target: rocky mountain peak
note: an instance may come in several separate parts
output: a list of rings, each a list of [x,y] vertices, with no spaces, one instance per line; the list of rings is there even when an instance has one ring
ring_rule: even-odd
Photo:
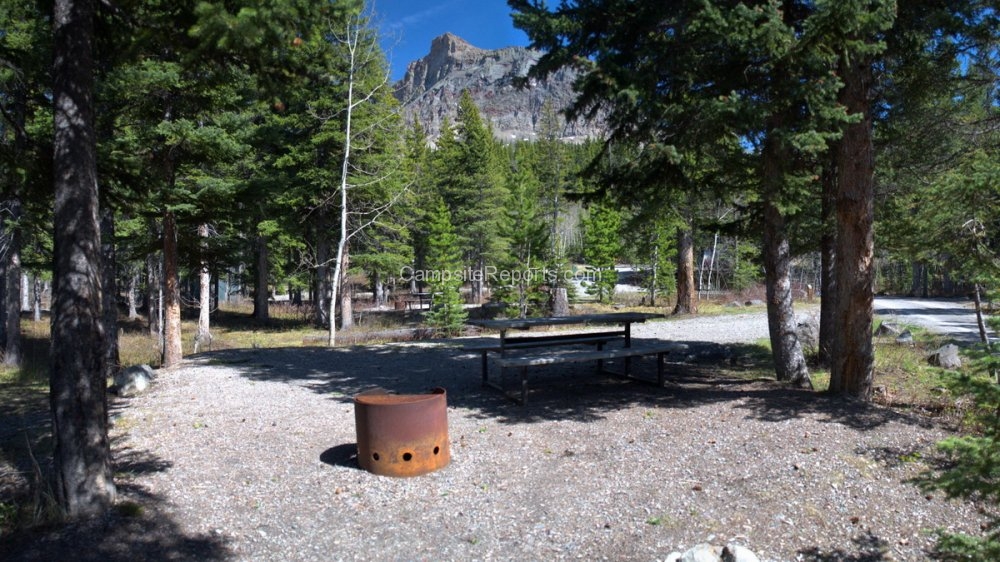
[[[449,32],[446,32],[432,40],[430,54],[431,59],[445,54],[457,57],[458,53],[463,53],[482,50],[473,46],[461,38]]]
[[[569,105],[574,98],[572,82],[576,75],[572,70],[564,69],[552,74],[546,80],[532,81],[528,87],[519,86],[516,79],[524,77],[541,56],[541,52],[521,47],[511,47],[494,50],[479,49],[452,33],[446,33],[432,40],[430,52],[422,58],[409,64],[404,78],[395,85],[395,96],[404,104],[404,113],[408,122],[419,121],[429,136],[436,138],[445,119],[455,122],[461,92],[468,89],[483,118],[490,122],[497,137],[505,140],[535,138],[543,106],[549,101],[557,111]],[[587,123],[568,123],[559,134],[570,141],[598,135],[602,132],[598,125]]]

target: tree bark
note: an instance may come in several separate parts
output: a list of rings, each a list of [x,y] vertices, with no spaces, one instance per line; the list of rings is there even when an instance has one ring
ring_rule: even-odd
[[[137,270],[133,269],[130,272],[127,292],[128,310],[128,318],[131,320],[138,318],[137,301],[137,295],[139,280],[139,275]]]
[[[117,374],[120,364],[120,353],[118,337],[118,291],[116,277],[115,226],[113,210],[108,209],[102,209],[100,215],[100,225],[102,241],[101,250],[102,260],[103,302],[103,315],[102,319],[105,335],[105,376],[110,378]]]
[[[694,272],[694,253],[693,234],[691,226],[686,226],[677,230],[677,246],[678,244],[676,279],[677,291],[677,301],[672,314],[692,314],[697,312],[697,307],[695,297]]]
[[[476,258],[475,269],[471,277],[470,290],[470,297],[473,304],[480,304],[484,301],[485,289],[485,264],[483,258],[480,256]],[[603,294],[599,297],[603,301]]]
[[[322,327],[327,326],[328,318],[329,276],[329,268],[328,263],[330,251],[329,241],[325,233],[325,221],[321,220],[319,224],[318,232],[317,249],[316,287],[314,297],[314,301],[317,324]]]
[[[31,299],[30,280],[27,273],[22,268],[21,283],[21,300],[20,304],[21,312],[27,312],[31,310]]]
[[[197,331],[195,339],[195,353],[201,351],[203,347],[210,347],[212,338],[210,331],[211,293],[211,277],[207,258],[203,256],[201,260],[199,274],[199,318]],[[205,250],[209,233],[208,224],[201,224],[198,228],[198,233],[202,243],[202,249]]]
[[[34,274],[33,279],[33,320],[39,323],[42,319],[42,295],[44,291],[44,286],[40,276]]]
[[[96,160],[96,143],[93,126],[93,64],[91,52],[95,9],[92,0],[55,0],[53,20],[53,73],[54,139],[53,143],[54,203],[54,271],[51,334],[50,404],[52,409],[54,490],[56,501],[69,517],[100,515],[113,504],[116,493],[112,477],[111,456],[107,428],[107,405],[103,347],[100,241]]]
[[[775,366],[776,378],[780,381],[786,381],[803,388],[813,388],[797,334],[790,277],[791,263],[790,247],[785,227],[785,220],[779,209],[772,202],[765,202],[764,221],[764,262],[769,334]]]
[[[910,296],[915,297],[921,297],[925,298],[928,296],[927,287],[927,268],[926,263],[914,260],[912,264]]]
[[[820,278],[820,324],[818,354],[818,360],[821,365],[830,365],[836,330],[836,281],[834,271],[836,255],[836,232],[835,215],[837,182],[836,147],[833,147],[822,177],[821,222],[822,231],[820,241],[821,267]]]
[[[160,262],[155,254],[148,255],[146,264],[147,270],[147,281],[145,305],[147,310],[148,330],[150,337],[154,337],[159,338],[162,352],[162,318],[159,313],[160,300],[157,298],[161,287],[161,279],[159,274],[160,266]]]
[[[7,214],[4,224],[6,231],[4,235],[7,246],[3,267],[3,364],[7,366],[19,366],[22,360],[20,320],[22,275],[21,262],[21,232],[19,223],[21,216],[21,199],[15,195],[6,202]]]
[[[256,243],[256,270],[253,317],[258,320],[265,321],[269,319],[269,296],[268,273],[268,258],[267,237],[261,234],[257,236]]]
[[[992,348],[984,318],[981,296],[981,287],[979,283],[975,283],[973,287],[973,295],[978,329],[981,341],[987,349]]]
[[[182,358],[181,307],[178,279],[178,255],[176,225],[176,218],[172,211],[166,211],[163,219],[164,283],[163,306],[164,311],[162,365],[166,368],[171,368],[179,364]]]
[[[837,301],[836,314],[837,335],[834,341],[831,369],[830,392],[867,400],[871,398],[874,373],[874,352],[872,342],[874,267],[873,203],[874,199],[872,125],[871,108],[872,69],[870,60],[862,57],[860,61],[842,62],[839,74],[844,83],[840,96],[841,102],[851,114],[861,114],[862,119],[846,128],[840,144],[836,203],[837,241],[835,276]]]
[[[348,273],[350,256],[349,251],[349,245],[345,245],[342,261],[341,270],[340,292],[341,306],[341,329],[351,328],[354,324],[353,317],[353,304],[350,285],[348,279]]]
[[[802,388],[813,388],[796,329],[791,278],[791,252],[784,213],[779,206],[780,196],[785,188],[785,167],[793,158],[779,132],[784,125],[786,115],[779,113],[771,117],[762,156],[763,220],[763,246],[768,323],[770,340],[777,379]]]

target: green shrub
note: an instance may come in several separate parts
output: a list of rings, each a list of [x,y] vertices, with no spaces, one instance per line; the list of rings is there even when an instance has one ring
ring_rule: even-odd
[[[967,434],[948,438],[938,443],[938,448],[949,459],[945,469],[939,472],[923,474],[919,481],[924,490],[941,490],[950,498],[964,498],[980,501],[988,506],[1000,505],[1000,388],[989,374],[1000,368],[1000,356],[985,352],[971,361],[976,374],[955,376],[949,384],[955,396],[970,396],[975,404],[970,410],[966,421],[969,430]],[[1000,560],[1000,514],[996,510],[987,513],[989,520],[983,537],[940,532],[937,550],[943,559],[966,560]]]

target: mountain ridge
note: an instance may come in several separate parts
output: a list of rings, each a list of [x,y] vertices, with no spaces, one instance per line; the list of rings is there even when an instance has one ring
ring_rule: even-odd
[[[420,122],[429,138],[436,139],[445,120],[455,122],[461,91],[468,90],[482,117],[490,123],[496,137],[502,140],[532,140],[538,137],[537,127],[546,102],[550,100],[557,112],[566,107],[576,98],[571,86],[577,75],[573,69],[560,69],[543,79],[529,79],[523,88],[519,83],[542,56],[543,52],[523,47],[508,47],[491,50],[477,48],[453,33],[445,33],[432,40],[429,54],[408,64],[405,76],[394,85],[395,96],[402,104],[407,123]],[[566,123],[564,119],[558,137],[571,142],[602,135],[601,124],[581,121]]]

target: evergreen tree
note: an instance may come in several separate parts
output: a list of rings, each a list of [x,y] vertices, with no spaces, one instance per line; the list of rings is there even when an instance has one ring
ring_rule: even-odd
[[[509,243],[507,257],[499,263],[499,278],[489,280],[494,283],[500,300],[513,307],[520,318],[542,312],[547,305],[547,297],[541,287],[554,285],[554,273],[547,258],[551,249],[548,236],[549,230],[539,210],[538,197],[539,188],[538,181],[524,162],[519,162],[515,155],[515,163],[508,182],[510,197],[506,207],[506,218],[500,233]]]
[[[925,472],[917,480],[925,490],[941,490],[950,498],[969,499],[995,506],[1000,500],[1000,410],[1000,388],[995,377],[1000,368],[1000,362],[995,354],[984,353],[978,356],[971,364],[973,375],[954,376],[947,386],[953,395],[971,398],[974,405],[966,417],[971,426],[968,434],[952,436],[938,443],[938,449],[946,456],[947,462],[940,463],[941,472]],[[937,553],[942,560],[1000,560],[1000,517],[993,510],[987,511],[988,523],[984,530],[986,534],[981,537],[939,530]]]
[[[3,3],[0,7],[0,102],[0,358],[6,366],[19,366],[21,362],[20,298],[22,271],[31,247],[38,245],[36,241],[49,238],[51,206],[50,197],[52,122],[50,95],[51,35],[51,14],[45,12],[45,6],[36,2],[18,0]]]
[[[609,302],[613,299],[617,277],[615,266],[621,250],[621,214],[607,203],[598,203],[590,207],[588,215],[583,224],[584,234],[584,257],[589,273],[592,277],[586,289],[588,293],[594,296],[601,302]]]
[[[649,306],[657,306],[657,298],[666,294],[673,294],[676,290],[676,258],[677,250],[672,238],[680,218],[674,215],[665,213],[650,217],[646,213],[638,212],[628,222],[628,227],[624,229],[624,244],[629,254],[628,260],[643,267],[642,276],[642,287],[647,293]]]
[[[628,2],[609,0],[550,9],[529,0],[511,0],[516,24],[527,31],[535,46],[547,51],[533,72],[541,75],[563,66],[577,66],[583,70],[571,116],[588,116],[606,110],[611,131],[606,149],[625,143],[642,148],[637,158],[615,163],[623,172],[619,189],[651,206],[666,180],[691,192],[703,187],[694,180],[705,156],[724,155],[723,169],[752,171],[762,227],[770,333],[777,377],[800,386],[811,386],[800,344],[795,336],[790,273],[792,228],[808,196],[816,190],[819,161],[829,147],[859,115],[849,116],[842,109],[858,110],[839,96],[843,85],[836,70],[843,54],[853,64],[880,49],[874,38],[892,22],[894,2],[858,3],[753,2],[741,3],[687,1],[669,2]],[[846,269],[871,263],[864,260],[866,234],[850,242],[858,247],[839,253],[838,263]],[[854,338],[842,356],[860,360],[871,348]],[[852,325],[870,318],[870,308],[860,307],[841,320]],[[865,218],[849,211],[839,219],[843,229],[856,228],[845,221],[848,214],[866,226]],[[858,212],[872,200],[861,184],[861,189]],[[859,136],[845,143],[855,150],[865,144]]]
[[[450,336],[460,333],[467,316],[461,294],[461,288],[463,284],[463,271],[459,238],[451,222],[451,214],[444,202],[439,202],[428,215],[426,269],[433,301],[432,309],[427,315],[428,324]]]
[[[541,200],[540,217],[548,222],[549,230],[548,235],[550,246],[547,258],[551,264],[561,264],[564,260],[565,247],[559,240],[560,212],[563,202],[569,172],[565,154],[566,146],[561,137],[563,128],[562,121],[551,101],[547,100],[543,106],[538,128],[539,132],[536,168],[540,186],[540,196]]]
[[[465,91],[460,97],[454,138],[444,133],[438,142],[436,176],[439,182],[439,192],[451,211],[456,229],[464,250],[464,261],[473,273],[471,281],[472,297],[473,302],[482,302],[484,295],[486,266],[499,260],[504,250],[504,240],[497,235],[504,215],[495,211],[503,208],[508,196],[506,191],[499,143],[494,138],[491,129],[482,119],[469,93]]]
[[[57,0],[54,9],[54,63],[53,72],[54,132],[55,252],[53,298],[52,304],[50,397],[53,427],[54,486],[55,500],[69,517],[98,516],[112,506],[116,495],[112,474],[110,446],[107,431],[108,417],[102,315],[100,236],[98,221],[97,164],[92,99],[94,71],[92,54],[94,3],[87,1]]]

